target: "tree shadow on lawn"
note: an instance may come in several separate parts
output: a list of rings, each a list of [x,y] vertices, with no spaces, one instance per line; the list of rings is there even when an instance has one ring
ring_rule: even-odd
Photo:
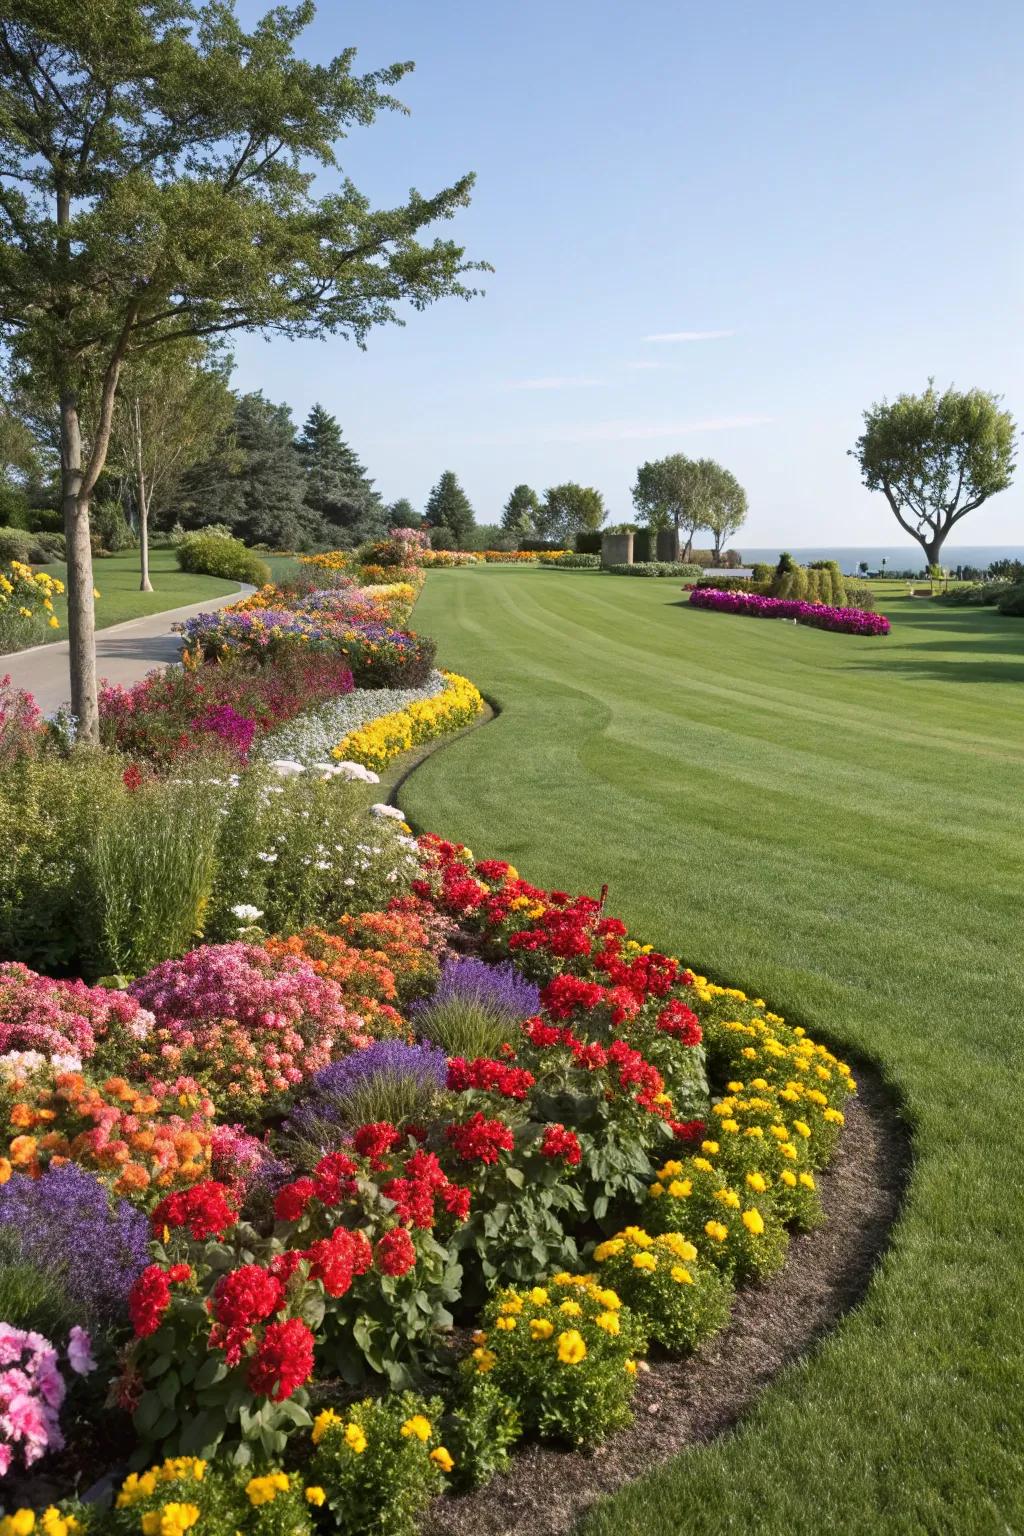
[[[874,662],[852,663],[848,670],[869,671],[942,682],[973,684],[989,683],[1004,684],[1024,683],[1024,656],[1018,665],[997,660],[964,661],[955,659],[945,660],[938,656],[917,658],[905,657],[880,658]],[[950,647],[939,647],[944,651]]]

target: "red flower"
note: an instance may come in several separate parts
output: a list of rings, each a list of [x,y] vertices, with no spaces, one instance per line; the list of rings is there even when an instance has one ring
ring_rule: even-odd
[[[138,765],[133,763],[126,768],[122,775],[122,781],[125,787],[129,792],[133,792],[140,788],[143,782],[143,775]]]
[[[699,1142],[703,1140],[707,1131],[706,1122],[702,1119],[694,1119],[687,1122],[669,1121],[669,1127],[678,1140],[688,1142]]]
[[[216,1321],[209,1338],[210,1347],[224,1349],[228,1365],[235,1366],[241,1357],[242,1348],[251,1336],[255,1326],[281,1309],[285,1296],[284,1285],[279,1277],[258,1265],[245,1265],[225,1275],[216,1283],[212,1303],[212,1311]]]
[[[353,1145],[358,1153],[369,1158],[373,1167],[379,1170],[387,1153],[400,1145],[402,1139],[401,1135],[394,1126],[387,1122],[365,1124],[357,1129],[353,1138]]]
[[[440,1197],[448,1213],[454,1216],[459,1220],[465,1220],[469,1215],[471,1197],[469,1189],[454,1183],[448,1182],[440,1191]]]
[[[525,1100],[529,1089],[535,1082],[534,1075],[525,1069],[512,1067],[493,1059],[479,1057],[470,1062],[460,1056],[449,1060],[447,1084],[449,1089],[458,1092],[474,1089],[494,1093],[519,1101]]]
[[[476,1162],[491,1164],[498,1162],[501,1151],[511,1151],[514,1145],[514,1138],[511,1129],[499,1118],[488,1120],[479,1110],[468,1122],[447,1127],[445,1133],[446,1138],[460,1160],[467,1163]]]
[[[378,1269],[385,1275],[399,1277],[407,1273],[414,1265],[416,1261],[415,1248],[407,1231],[402,1227],[395,1227],[384,1234],[376,1244],[375,1258]]]
[[[149,1336],[158,1329],[171,1300],[171,1283],[187,1280],[192,1275],[189,1265],[176,1265],[166,1271],[158,1264],[151,1264],[145,1268],[132,1285],[128,1300],[128,1311],[136,1336],[141,1338]]]
[[[339,1298],[349,1290],[354,1276],[365,1272],[373,1260],[368,1240],[362,1232],[354,1232],[338,1226],[329,1237],[313,1243],[305,1255],[311,1264],[310,1275],[321,1282],[327,1294]]]
[[[311,1376],[314,1363],[314,1338],[308,1327],[299,1319],[290,1319],[269,1324],[248,1368],[247,1382],[253,1392],[267,1397],[276,1402],[285,1400]]]
[[[275,1199],[274,1209],[277,1219],[285,1221],[294,1221],[300,1219],[307,1207],[309,1201],[317,1191],[314,1181],[310,1178],[304,1177],[282,1187]]]
[[[215,1235],[219,1236],[237,1221],[237,1212],[228,1197],[230,1192],[226,1186],[216,1181],[208,1180],[196,1184],[187,1190],[176,1192],[164,1198],[154,1209],[151,1215],[152,1230],[158,1236],[165,1227],[173,1229],[187,1227],[193,1239],[200,1241]]]
[[[684,1004],[677,1000],[672,1000],[659,1013],[657,1023],[658,1029],[681,1041],[684,1045],[693,1046],[699,1044],[702,1038],[702,1030],[697,1016]]]
[[[541,1155],[551,1159],[562,1158],[568,1166],[575,1166],[579,1164],[582,1156],[580,1143],[576,1135],[560,1123],[552,1123],[546,1129],[540,1147]]]
[[[331,1205],[336,1204],[343,1198],[350,1198],[354,1195],[356,1187],[355,1176],[358,1170],[355,1162],[344,1153],[336,1152],[325,1155],[317,1164],[314,1171],[315,1177],[315,1194],[324,1204]]]
[[[605,999],[605,989],[599,984],[587,981],[569,974],[563,974],[554,977],[542,990],[541,997],[544,1008],[552,1018],[565,1019],[578,1010],[590,1011]]]
[[[563,1031],[556,1026],[545,1022],[541,1018],[538,1017],[525,1021],[522,1027],[527,1037],[534,1046],[540,1048],[550,1048],[563,1042]]]

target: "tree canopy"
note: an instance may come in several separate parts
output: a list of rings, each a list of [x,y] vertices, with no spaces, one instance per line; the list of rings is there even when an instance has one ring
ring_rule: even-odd
[[[512,490],[503,508],[501,526],[505,531],[521,535],[528,535],[536,531],[538,515],[540,510],[540,500],[535,491],[527,484],[521,482]]]
[[[475,521],[473,509],[454,471],[447,470],[442,474],[430,493],[425,509],[425,520],[429,527],[437,529],[448,529],[453,536],[456,548],[465,548]]]
[[[379,211],[342,175],[326,191],[323,178],[337,172],[336,144],[350,126],[370,124],[381,111],[401,108],[390,92],[413,66],[399,63],[359,77],[351,48],[322,65],[298,57],[295,42],[315,13],[311,0],[273,7],[249,32],[222,0],[45,0],[10,0],[0,20],[0,337],[14,363],[60,401],[63,504],[68,541],[72,703],[83,736],[95,739],[98,730],[88,503],[106,461],[121,369],[133,354],[186,337],[213,336],[240,329],[309,338],[336,332],[362,343],[373,325],[400,321],[403,304],[421,308],[446,295],[471,296],[463,248],[448,240],[418,241],[419,232],[467,204],[472,178],[467,176],[428,198],[413,191],[404,205]],[[78,400],[99,379],[97,420],[84,452]]]
[[[599,490],[572,482],[567,482],[547,489],[535,520],[537,531],[542,538],[569,546],[577,533],[595,531],[601,527],[607,515],[603,498]]]
[[[864,430],[850,453],[858,461],[866,488],[883,492],[898,523],[921,547],[929,565],[938,564],[943,544],[952,528],[971,511],[1011,484],[1015,467],[1016,425],[1010,412],[1000,408],[1000,397],[976,388],[961,393],[951,387],[940,395],[931,379],[923,395],[901,394],[892,404],[884,400],[864,413]]]
[[[688,558],[697,529],[708,528],[721,468],[711,459],[693,460],[680,453],[655,461],[647,461],[639,467],[632,493],[634,505],[642,518],[654,529],[675,528],[677,537],[685,533],[684,558]]]
[[[383,537],[388,521],[382,501],[373,488],[373,482],[352,448],[344,441],[337,419],[317,403],[309,413],[297,443],[297,451],[306,476],[305,502],[337,535],[338,542],[347,547],[353,547],[368,539]]]

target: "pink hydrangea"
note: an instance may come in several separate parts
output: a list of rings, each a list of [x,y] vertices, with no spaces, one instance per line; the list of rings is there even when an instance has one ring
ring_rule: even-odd
[[[16,1052],[39,1052],[48,1059],[76,1058],[80,1061],[91,1056],[99,1043],[114,1034],[142,1041],[153,1027],[153,1016],[127,993],[88,986],[80,980],[64,981],[41,976],[18,962],[0,963],[0,1055]]]

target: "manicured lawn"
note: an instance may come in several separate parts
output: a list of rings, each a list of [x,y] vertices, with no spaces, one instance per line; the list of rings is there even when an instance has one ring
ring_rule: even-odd
[[[603,1506],[581,1526],[588,1536],[673,1536],[677,1533],[1006,1533],[1024,1528],[1024,1214],[1021,1073],[1024,1062],[1024,622],[902,598],[888,604],[892,636],[869,639],[686,609],[675,582],[501,567],[430,573],[414,623],[437,638],[445,665],[468,674],[502,710],[501,717],[426,760],[400,793],[412,821],[512,862],[538,884],[597,890],[608,880],[611,904],[641,935],[715,977],[751,990],[835,1045],[874,1058],[904,1100],[917,1161],[905,1212],[863,1305],[803,1364],[785,1372],[733,1435],[676,1459]]]
[[[96,604],[96,626],[102,628],[141,616],[202,602],[236,590],[239,583],[208,576],[187,574],[179,570],[174,552],[170,549],[155,549],[150,554],[150,578],[155,590],[151,593],[139,592],[139,555],[137,549],[94,561],[94,584],[101,595]],[[66,639],[66,601],[56,598],[54,606],[61,628],[47,632],[46,640]],[[67,568],[62,561],[37,568],[65,581]]]

